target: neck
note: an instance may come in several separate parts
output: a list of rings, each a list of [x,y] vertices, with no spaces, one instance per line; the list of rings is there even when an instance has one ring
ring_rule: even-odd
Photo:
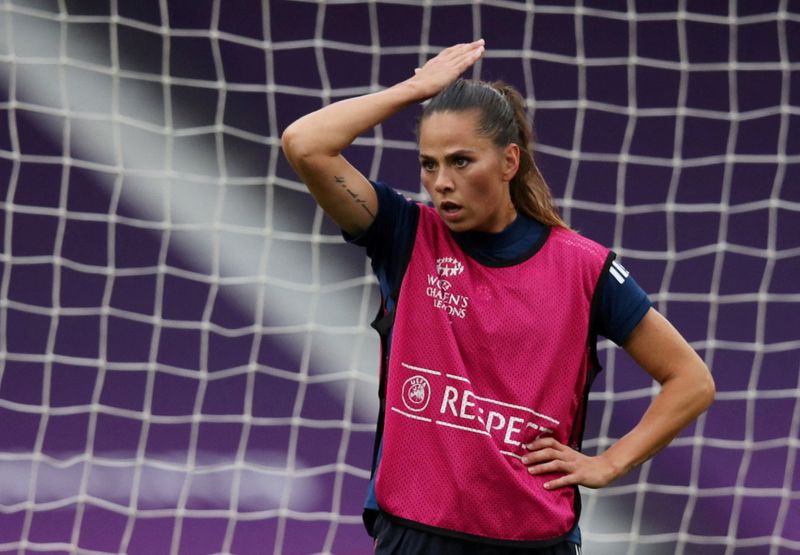
[[[489,223],[484,227],[475,228],[474,231],[489,233],[500,233],[515,221],[518,215],[518,214],[513,204],[509,204],[508,209],[503,212],[498,218]]]

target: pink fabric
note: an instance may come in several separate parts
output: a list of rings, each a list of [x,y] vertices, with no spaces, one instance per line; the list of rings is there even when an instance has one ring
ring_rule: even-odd
[[[594,289],[609,251],[569,230],[553,229],[543,247],[530,259],[510,267],[487,267],[463,254],[436,213],[422,206],[416,241],[399,297],[389,365],[382,455],[376,485],[378,504],[388,514],[432,527],[499,540],[532,542],[551,539],[568,533],[575,523],[575,488],[546,491],[542,484],[553,476],[531,476],[520,460],[526,443],[544,433],[568,444],[583,397],[590,362],[589,317]]]

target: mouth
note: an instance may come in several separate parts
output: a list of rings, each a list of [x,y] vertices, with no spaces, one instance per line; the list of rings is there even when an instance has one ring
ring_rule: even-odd
[[[461,214],[462,206],[458,204],[448,200],[440,202],[439,207],[440,211],[445,218],[449,219],[453,219],[457,218]]]

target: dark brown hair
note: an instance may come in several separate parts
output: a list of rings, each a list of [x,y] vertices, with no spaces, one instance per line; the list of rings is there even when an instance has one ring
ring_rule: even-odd
[[[510,182],[510,193],[513,204],[517,210],[547,225],[567,228],[555,205],[551,191],[535,162],[531,148],[533,133],[522,96],[514,87],[501,81],[488,82],[459,79],[431,99],[424,107],[418,126],[429,116],[438,112],[462,112],[476,109],[479,113],[478,133],[490,139],[500,148],[515,143],[520,149],[519,169]]]

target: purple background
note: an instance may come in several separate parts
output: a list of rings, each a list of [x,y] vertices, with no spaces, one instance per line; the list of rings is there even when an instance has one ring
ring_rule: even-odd
[[[800,393],[800,12],[796,3],[766,1],[693,3],[685,14],[676,2],[585,1],[579,16],[570,2],[502,3],[375,4],[203,0],[119,2],[119,22],[112,34],[107,2],[66,2],[63,14],[51,1],[9,2],[0,10],[0,381],[0,551],[187,553],[367,553],[371,549],[359,519],[371,459],[377,339],[366,327],[377,300],[360,251],[342,244],[330,221],[322,220],[279,151],[278,133],[292,120],[322,104],[400,81],[439,47],[484,36],[489,50],[473,75],[513,83],[528,97],[537,130],[537,159],[572,227],[618,251],[628,269],[711,366],[719,395],[712,409],[657,458],[610,488],[585,497],[583,524],[588,553],[785,554],[800,551]],[[633,426],[653,393],[649,379],[606,341],[601,348],[606,367],[593,392],[585,447],[593,454]],[[347,153],[356,166],[412,194],[419,193],[412,134],[417,109],[409,109],[368,135]],[[239,257],[233,273],[225,252],[266,252],[269,256]],[[69,93],[73,78],[87,84],[97,97]],[[354,360],[330,353],[361,349],[359,341],[370,343]],[[361,302],[337,309],[347,294]],[[24,42],[37,32],[51,39]]]

